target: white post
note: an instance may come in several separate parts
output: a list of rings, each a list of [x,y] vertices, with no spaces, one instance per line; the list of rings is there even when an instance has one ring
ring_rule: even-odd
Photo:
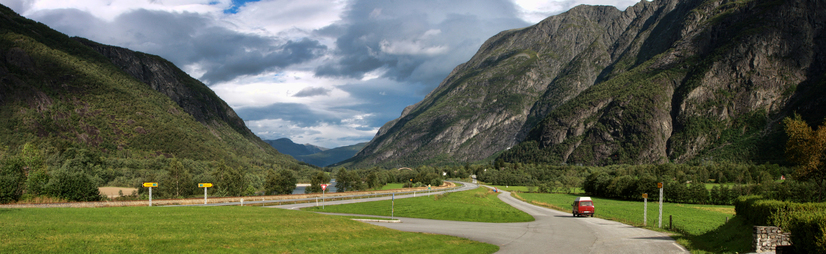
[[[152,204],[152,187],[149,187],[149,205],[151,208]]]
[[[318,206],[319,202],[318,203],[318,198],[317,197],[315,198],[316,202],[316,208]]]
[[[647,198],[648,197],[644,198],[644,218],[643,222],[644,226],[647,226]]]
[[[324,198],[325,188],[323,188],[322,191],[322,209],[325,209],[325,202],[324,204],[325,199]]]
[[[243,202],[244,202],[243,198],[241,199],[240,200],[240,205],[243,206]]]
[[[662,228],[662,219],[663,195],[663,188],[660,188],[659,191],[659,219],[658,228]]]
[[[204,203],[206,206],[207,202],[207,189],[205,186],[204,191]]]
[[[395,193],[392,194],[391,205],[391,220],[394,219],[394,207]]]

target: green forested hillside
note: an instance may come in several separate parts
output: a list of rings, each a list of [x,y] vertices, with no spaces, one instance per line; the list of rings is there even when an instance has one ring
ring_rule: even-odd
[[[170,161],[183,161],[192,182],[193,172],[196,180],[216,180],[215,164],[242,171],[245,186],[260,190],[266,170],[273,168],[287,168],[307,171],[313,168],[278,152],[251,133],[238,118],[230,124],[220,116],[226,112],[214,112],[198,120],[167,95],[158,92],[113,64],[111,60],[89,47],[44,25],[20,16],[4,6],[0,6],[0,120],[0,167],[15,168],[13,161],[22,160],[26,162],[19,165],[24,175],[40,170],[48,176],[54,176],[61,172],[82,172],[97,185],[135,185],[149,178],[162,179],[169,175]],[[190,90],[202,91],[195,103],[202,97],[225,104],[206,86],[190,77],[169,63],[170,73],[175,73],[178,82],[186,84]],[[145,57],[162,59],[156,56],[133,52]],[[25,144],[29,144],[27,153],[22,152]],[[79,160],[83,163],[68,163]]]

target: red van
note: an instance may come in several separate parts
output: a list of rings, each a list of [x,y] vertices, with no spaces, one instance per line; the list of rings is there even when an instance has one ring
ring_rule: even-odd
[[[593,217],[594,211],[595,213],[594,205],[593,201],[588,197],[579,197],[575,199],[575,200],[572,206],[572,213],[574,217],[581,216],[588,216]]]

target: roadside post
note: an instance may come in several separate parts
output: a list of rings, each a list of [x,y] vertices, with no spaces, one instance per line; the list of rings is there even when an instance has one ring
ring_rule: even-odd
[[[431,191],[431,186],[432,185],[428,184],[428,197],[430,195]]]
[[[212,183],[199,183],[197,187],[204,188],[204,203],[206,206],[207,202],[207,190],[208,188],[213,186]]]
[[[325,202],[324,197],[324,193],[326,189],[327,185],[328,184],[322,184],[320,185],[322,189],[322,209],[326,208],[325,207],[324,200]]]
[[[392,193],[391,204],[391,220],[394,219],[394,205],[395,197],[395,193]]]
[[[149,189],[149,205],[151,208],[152,204],[152,187],[157,187],[158,185],[158,183],[156,182],[144,182],[143,185],[144,187],[148,187]]]
[[[661,182],[658,183],[659,195],[659,213],[658,228],[662,228],[662,224],[663,202],[663,183]]]
[[[644,218],[643,222],[644,226],[647,226],[647,201],[648,195],[647,193],[643,193],[642,196],[644,199]]]

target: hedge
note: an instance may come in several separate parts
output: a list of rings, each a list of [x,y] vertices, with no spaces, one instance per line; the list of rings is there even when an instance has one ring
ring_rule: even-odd
[[[735,203],[735,208],[737,216],[743,216],[747,222],[754,225],[771,226],[778,226],[791,233],[792,242],[796,250],[802,253],[826,253],[826,203],[797,203],[785,201],[770,200],[764,199],[760,196],[753,195],[739,197]]]
[[[790,219],[789,228],[790,232],[792,232],[791,239],[794,247],[798,253],[826,253],[826,212],[821,211],[816,213],[797,213]]]

